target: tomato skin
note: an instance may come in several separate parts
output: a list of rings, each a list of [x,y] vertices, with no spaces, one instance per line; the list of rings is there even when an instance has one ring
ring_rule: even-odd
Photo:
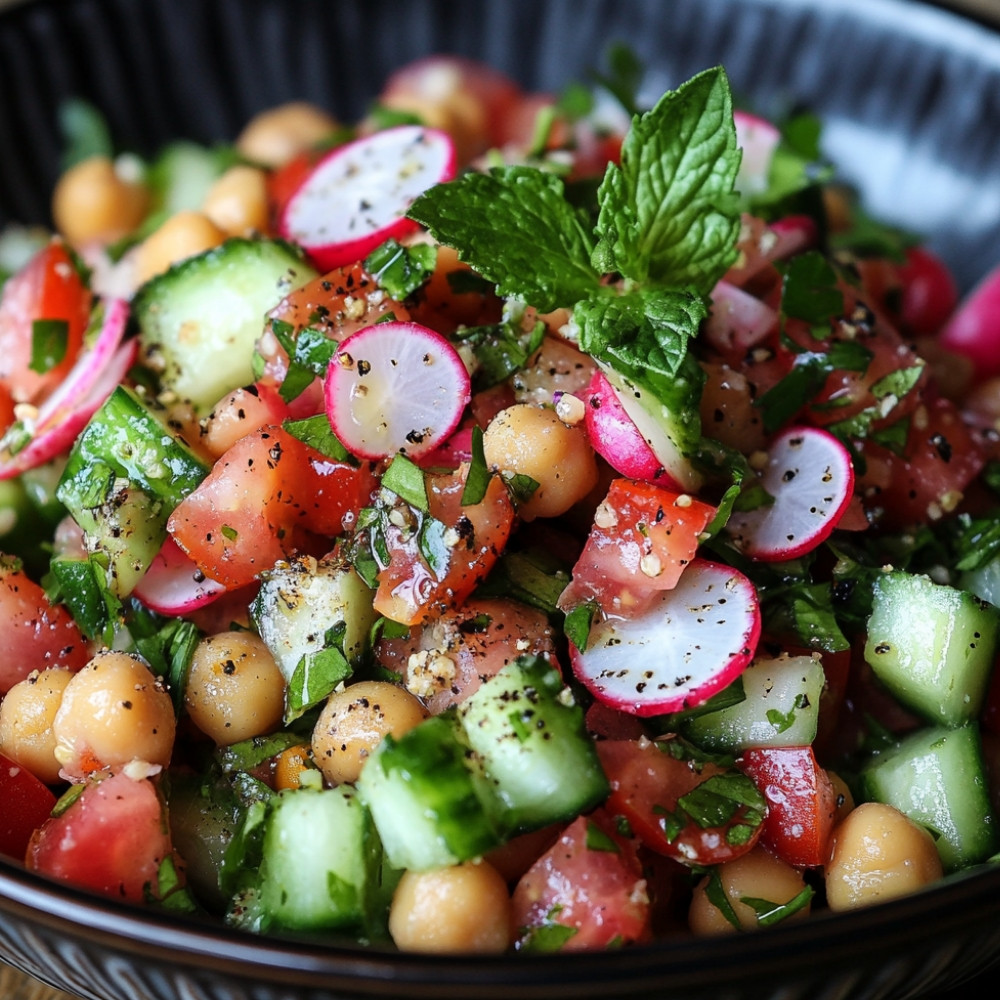
[[[43,588],[21,570],[0,559],[0,619],[3,623],[3,655],[0,659],[0,695],[4,694],[15,684],[27,677],[32,671],[57,666],[78,670],[90,659],[90,649],[86,639],[64,606],[50,604]]]
[[[677,759],[648,740],[603,740],[596,743],[599,758],[612,787],[606,806],[608,812],[626,817],[635,834],[648,848],[689,865],[717,865],[747,853],[761,836],[761,825],[757,825],[750,835],[736,843],[727,838],[727,830],[741,823],[745,810],[741,808],[728,823],[721,827],[701,828],[692,819],[676,837],[667,838],[663,814],[676,812],[679,800],[711,776],[723,773],[723,769],[712,764],[697,767],[690,762]]]
[[[745,749],[736,766],[755,781],[768,803],[768,812],[763,824],[762,841],[787,863],[799,867],[820,867],[827,861],[828,846],[836,814],[836,792],[825,770],[818,765],[811,745],[802,747]]]
[[[936,254],[924,247],[910,247],[905,252],[906,262],[898,267],[898,276],[902,287],[899,314],[901,329],[915,336],[930,336],[940,331],[954,311],[958,303],[958,292],[955,280],[947,266]]]
[[[26,862],[28,867],[43,874],[116,898],[137,902],[145,902],[147,890],[156,893],[158,870],[161,862],[173,853],[160,798],[153,780],[149,778],[134,779],[120,772],[89,781],[78,798],[58,816],[50,818],[37,830],[28,847]]]
[[[5,283],[0,301],[0,382],[16,402],[35,401],[60,382],[72,366],[81,347],[90,312],[91,296],[63,244],[54,241],[42,249],[18,272]],[[66,321],[67,327],[66,353],[62,360],[47,372],[31,371],[32,323],[41,319]]]
[[[340,533],[347,510],[357,511],[367,498],[371,475],[367,465],[360,468],[328,460],[279,426],[270,425],[244,436],[223,454],[204,481],[174,509],[166,529],[205,575],[231,590],[254,582],[259,573],[294,551],[306,531],[326,536]]]
[[[863,477],[859,475],[856,489],[864,498],[866,509],[880,526],[890,529],[906,528],[934,521],[954,509],[984,465],[985,457],[983,450],[951,400],[940,398],[927,403],[914,414],[902,455],[898,455],[869,440],[863,446],[868,468]]]
[[[643,595],[674,588],[685,566],[696,554],[699,535],[715,514],[715,507],[651,483],[619,478],[612,481],[605,499],[599,507],[583,550],[573,569],[571,583],[560,599],[560,606],[567,609],[595,598],[607,615],[618,615],[640,609]]]
[[[464,508],[460,502],[467,472],[461,469],[453,473],[426,476],[429,511],[432,516],[457,533],[457,542],[448,549],[447,565],[439,572],[434,571],[423,556],[416,533],[390,524],[385,539],[390,556],[389,562],[380,568],[374,607],[382,615],[401,624],[412,625],[427,621],[461,605],[488,573],[505,547],[514,522],[514,509],[505,485],[498,476],[493,476],[481,502]]]
[[[518,949],[532,948],[539,932],[557,925],[567,928],[566,936],[558,935],[558,950],[569,951],[599,948],[649,939],[650,906],[634,844],[619,835],[607,814],[600,810],[588,817],[578,817],[564,830],[555,844],[537,860],[519,881],[511,897]],[[594,838],[589,833],[592,823],[602,835],[603,849],[593,848]]]
[[[49,788],[29,771],[0,752],[0,802],[4,803],[0,814],[0,854],[23,860],[30,840],[35,830],[47,820],[56,802],[56,797]]]

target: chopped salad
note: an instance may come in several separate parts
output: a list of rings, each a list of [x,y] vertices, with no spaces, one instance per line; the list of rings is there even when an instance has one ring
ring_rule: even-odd
[[[302,933],[412,951],[497,953],[623,947],[670,935],[742,932],[900,896],[991,859],[997,847],[1000,596],[1000,355],[995,346],[996,275],[961,301],[945,264],[915,238],[872,221],[820,151],[818,122],[804,114],[778,123],[735,108],[724,69],[708,68],[649,106],[636,97],[640,69],[620,50],[595,88],[535,95],[493,69],[447,55],[418,61],[392,75],[364,120],[348,124],[303,101],[262,112],[230,146],[175,142],[151,159],[114,149],[94,108],[67,108],[68,165],[53,194],[53,232],[4,232],[0,338],[0,647],[0,852],[37,872],[134,903],[213,915],[249,933]]]

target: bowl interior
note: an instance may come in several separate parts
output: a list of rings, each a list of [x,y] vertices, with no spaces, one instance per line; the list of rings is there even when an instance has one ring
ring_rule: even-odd
[[[60,155],[58,107],[69,96],[86,98],[102,110],[121,146],[149,154],[172,137],[224,143],[257,110],[298,97],[318,102],[348,121],[361,115],[392,68],[422,55],[450,51],[484,60],[515,75],[527,87],[556,90],[602,63],[611,40],[628,43],[649,69],[646,87],[651,97],[715,63],[725,64],[737,96],[765,114],[800,105],[822,115],[826,150],[877,215],[920,233],[949,261],[966,289],[1000,256],[1000,36],[917,0],[483,0],[151,0],[40,0],[0,12],[0,221],[45,222]],[[888,997],[943,983],[978,970],[1000,947],[994,899],[1000,898],[1000,870],[955,879],[907,901],[852,916],[821,916],[810,923],[727,941],[667,942],[618,954],[444,961],[307,942],[261,941],[198,922],[128,909],[49,884],[0,862],[0,957],[88,997],[199,996],[290,1000],[355,996],[501,997],[676,996]]]

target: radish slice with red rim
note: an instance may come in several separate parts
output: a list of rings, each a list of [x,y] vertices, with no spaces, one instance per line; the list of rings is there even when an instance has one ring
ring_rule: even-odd
[[[662,591],[634,617],[597,621],[591,628],[585,652],[570,644],[571,663],[576,676],[602,703],[637,716],[650,716],[684,710],[701,704],[735,680],[753,659],[762,628],[756,589],[742,573],[726,565],[695,558],[683,572],[675,589]]]
[[[400,452],[415,460],[432,451],[455,431],[472,394],[469,374],[458,352],[442,335],[419,324],[399,321],[378,323],[345,338],[331,362],[325,380],[326,411],[333,431],[348,450],[360,458],[377,460]]]
[[[679,490],[684,488],[668,471],[623,405],[618,393],[601,370],[597,369],[583,393],[585,408],[584,423],[592,446],[616,471],[627,478],[644,481]]]
[[[736,184],[737,190],[748,196],[762,193],[767,190],[771,165],[775,151],[781,139],[780,131],[776,126],[767,120],[746,112],[738,110],[733,115],[737,139],[737,144],[742,148],[742,157]]]
[[[405,215],[413,201],[431,186],[454,178],[456,171],[455,149],[450,136],[442,131],[413,124],[387,129],[337,147],[321,159],[288,202],[279,222],[280,235],[301,245],[323,272],[362,259],[373,249],[390,238],[398,239],[419,227]]]
[[[815,548],[830,535],[847,508],[853,493],[854,472],[850,454],[843,444],[827,431],[809,426],[787,429],[775,438],[768,451],[768,462],[761,475],[761,485],[773,498],[773,503],[753,510],[731,514],[725,529],[737,548],[752,558],[762,561],[778,561],[796,558]]]
[[[221,584],[206,577],[172,538],[168,537],[143,576],[133,589],[133,595],[147,607],[161,614],[176,615],[188,613],[205,606],[226,592],[226,588]]]
[[[137,345],[135,340],[123,343],[129,316],[129,304],[123,299],[110,299],[105,302],[102,325],[93,344],[81,354],[71,370],[55,390],[39,407],[36,414],[30,421],[23,418],[11,428],[0,442],[0,479],[7,479],[45,463],[67,450],[91,417],[125,376],[135,360]],[[9,448],[18,444],[25,434],[30,435],[28,442],[11,454]]]

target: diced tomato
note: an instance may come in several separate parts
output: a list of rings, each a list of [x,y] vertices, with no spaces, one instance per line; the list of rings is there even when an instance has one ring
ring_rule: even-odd
[[[618,478],[612,481],[605,499],[598,507],[588,539],[572,573],[572,581],[560,600],[560,607],[571,607],[595,598],[607,614],[620,614],[637,609],[648,592],[672,589],[697,550],[700,534],[715,515],[715,508],[708,504],[649,483]]]
[[[277,321],[288,326],[294,341],[304,329],[315,329],[336,342],[391,315],[397,320],[406,321],[411,317],[406,308],[380,291],[372,276],[365,271],[360,262],[327,272],[292,291],[268,312],[264,335],[259,339],[257,350],[263,359],[263,379],[280,385],[288,370],[289,356],[270,328]],[[321,388],[318,393],[306,394],[306,406],[297,400],[292,405],[294,415],[299,416],[322,411],[323,406]]]
[[[984,453],[953,403],[949,400],[941,398],[923,405],[913,414],[902,454],[896,454],[870,440],[863,443],[867,470],[858,478],[857,489],[864,498],[866,508],[880,526],[891,529],[903,528],[935,521],[953,510],[961,503],[965,491],[982,468],[985,460]]]
[[[56,797],[49,788],[29,771],[4,755],[0,753],[0,800],[3,804],[0,814],[0,854],[23,861],[31,837],[35,830],[45,822],[56,802]]]
[[[200,486],[179,504],[168,521],[169,534],[207,576],[231,589],[251,583],[261,571],[269,568],[303,542],[303,531],[331,537],[342,532],[345,513],[361,509],[371,485],[370,469],[329,460],[278,426],[266,426],[240,439],[219,460]]]
[[[453,607],[461,605],[488,573],[505,547],[514,521],[514,509],[505,485],[498,476],[492,478],[484,498],[479,503],[462,507],[461,498],[465,483],[465,471],[426,476],[429,511],[432,517],[444,525],[448,536],[436,554],[443,564],[433,569],[421,548],[422,542],[419,532],[390,522],[385,534],[385,542],[390,558],[378,573],[378,588],[374,604],[379,613],[396,622],[412,625],[437,617]],[[401,520],[406,523],[407,513],[403,510]]]
[[[516,946],[521,949],[570,951],[615,946],[649,939],[650,906],[634,844],[618,834],[608,816],[599,811],[590,816],[577,818],[563,832],[556,843],[540,857],[519,881],[512,896],[513,917],[517,935]]]
[[[958,292],[955,280],[947,266],[936,254],[925,247],[912,247],[905,250],[906,263],[898,267],[898,274],[901,285],[901,298],[899,313],[901,328],[907,333],[917,336],[935,334],[940,331],[958,304]]]
[[[281,217],[288,202],[301,186],[317,161],[323,154],[323,150],[307,150],[297,155],[286,163],[272,171],[267,177],[267,195],[273,221]]]
[[[0,660],[0,696],[35,670],[56,666],[77,670],[90,660],[91,653],[86,639],[64,606],[50,604],[43,588],[24,573],[14,561],[0,557],[0,619],[3,623],[2,656]]]
[[[712,764],[697,765],[689,761],[678,759],[648,740],[604,740],[596,744],[600,759],[612,789],[606,807],[610,812],[624,816],[637,837],[649,848],[690,865],[714,865],[736,858],[749,851],[761,836],[761,824],[744,805],[735,808],[729,818],[718,825],[703,825],[684,810],[682,800],[711,777],[726,773],[722,768]]]
[[[0,301],[0,382],[16,401],[34,401],[58,383],[72,367],[81,347],[90,312],[91,296],[63,244],[52,242],[36,254],[29,263],[5,283]],[[60,360],[45,372],[31,369],[34,323],[41,320],[65,321],[66,327],[65,350]]]
[[[27,850],[27,867],[44,874],[112,897],[138,902],[157,896],[159,867],[164,860],[172,855],[172,847],[159,794],[151,778],[134,779],[122,772],[113,775],[90,780],[76,799],[60,815],[48,819],[35,834]]]
[[[737,763],[741,770],[755,781],[768,803],[768,812],[763,824],[762,841],[787,863],[801,867],[819,867],[827,861],[827,851],[836,813],[836,792],[825,770],[818,765],[811,746],[746,749]]]

